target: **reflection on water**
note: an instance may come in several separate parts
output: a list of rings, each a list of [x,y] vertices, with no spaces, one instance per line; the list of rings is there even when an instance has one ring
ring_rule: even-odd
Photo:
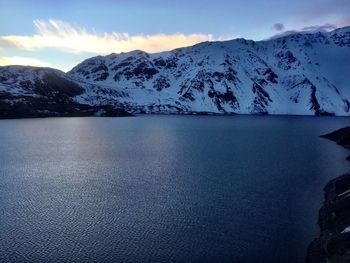
[[[346,151],[333,143],[317,136],[348,124],[348,118],[284,117],[278,116],[265,117],[247,116],[216,117],[174,116],[140,116],[135,118],[61,118],[0,121],[0,262],[207,262],[303,262],[306,246],[317,233],[317,213],[322,201],[322,188],[329,179],[347,171],[349,164],[345,161]]]

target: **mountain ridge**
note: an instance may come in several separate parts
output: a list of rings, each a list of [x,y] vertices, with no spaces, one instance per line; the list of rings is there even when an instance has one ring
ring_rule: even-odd
[[[78,103],[92,105],[114,105],[135,113],[176,113],[209,112],[220,114],[280,114],[303,115],[337,115],[346,116],[350,115],[350,76],[346,73],[350,71],[350,27],[343,27],[330,32],[298,33],[273,39],[257,41],[241,39],[222,41],[204,42],[188,47],[155,53],[149,53],[139,50],[92,57],[83,61],[66,73],[59,71],[55,73],[78,85],[84,92],[72,95],[71,99]],[[9,77],[12,70],[11,66],[6,70],[0,66],[0,95],[5,85],[14,87],[21,85],[16,77]],[[5,71],[8,79],[4,80],[3,76]],[[18,70],[13,75],[19,75]],[[37,76],[40,82],[42,77]]]

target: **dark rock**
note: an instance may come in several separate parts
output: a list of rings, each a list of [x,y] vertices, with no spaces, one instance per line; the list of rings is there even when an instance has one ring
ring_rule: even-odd
[[[311,105],[310,110],[311,108],[313,111],[314,109],[316,116],[320,109],[320,106],[316,96],[316,88],[315,86],[311,84],[311,90],[310,101]]]
[[[169,80],[163,76],[158,77],[154,82],[153,81],[154,87],[157,91],[160,91],[166,88],[169,88],[170,86]]]
[[[259,84],[255,83],[254,82],[252,90],[256,95],[256,96],[253,102],[252,109],[253,107],[252,114],[255,114],[264,115],[268,114],[268,111],[266,109],[267,105],[268,107],[269,102],[273,102],[272,101],[269,95]]]
[[[106,80],[109,75],[109,73],[108,72],[104,72],[100,74],[100,76],[95,78],[94,81],[101,81]]]
[[[108,68],[105,64],[101,63],[95,67],[91,69],[91,72],[94,73],[101,71],[105,71],[104,72],[108,71]]]
[[[46,73],[43,77],[42,81],[38,80],[37,80],[33,86],[33,90],[37,93],[43,96],[48,96],[53,95],[59,97],[69,97],[79,95],[83,93],[84,89],[80,86],[77,84],[54,73]]]
[[[342,146],[348,149],[350,149],[350,126],[348,127],[342,128],[333,132],[321,136],[321,137],[326,138],[330,140],[335,141],[337,144]]]
[[[0,119],[26,118],[49,117],[84,117],[91,116],[114,117],[133,116],[123,109],[114,107],[110,105],[98,106],[94,106],[86,104],[80,104],[75,102],[69,101],[62,103],[53,103],[49,101],[43,101],[32,99],[32,101],[25,103],[17,103],[7,104],[0,100]]]
[[[344,231],[350,224],[350,173],[347,173],[330,181],[324,189],[325,195],[325,200],[323,206],[320,210],[318,223],[321,231],[320,236],[313,241],[308,248],[306,262],[310,263],[335,262],[350,262],[350,232]]]
[[[277,53],[276,56],[279,60],[278,65],[281,69],[288,70],[300,64],[296,57],[294,55],[290,50],[284,50]]]
[[[154,60],[154,65],[160,68],[165,67],[166,65],[166,61],[162,58],[161,57]]]
[[[266,79],[272,83],[276,83],[275,84],[279,82],[277,81],[278,77],[277,74],[276,74],[269,68],[262,74],[264,75],[268,78]]]
[[[107,117],[121,117],[134,116],[122,108],[117,108],[112,105],[106,105],[104,106],[96,106],[95,109],[95,115],[99,113],[100,111],[100,115],[98,116]]]
[[[306,262],[311,263],[333,263],[350,262],[350,233],[347,229],[350,225],[350,172],[349,172],[330,181],[324,188],[325,198],[323,205],[319,212],[318,224],[320,228],[320,236],[311,243],[308,248]],[[329,139],[350,150],[350,127],[346,127],[328,134],[322,135],[321,137]],[[350,161],[350,156],[346,158]]]

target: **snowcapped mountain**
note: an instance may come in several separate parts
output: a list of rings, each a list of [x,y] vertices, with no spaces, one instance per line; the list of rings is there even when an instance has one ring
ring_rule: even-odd
[[[124,108],[132,112],[161,113],[178,113],[201,112],[259,114],[350,115],[350,26],[329,32],[307,33],[298,33],[268,40],[255,42],[250,40],[241,39],[219,42],[204,42],[193,46],[165,52],[151,54],[140,51],[93,57],[82,62],[66,74],[53,69],[17,67],[0,67],[0,96],[6,93],[6,101],[17,101],[29,96],[48,96],[42,93],[49,92],[49,96],[54,97],[56,102],[60,98],[82,105],[112,105]]]
[[[103,116],[125,116],[129,114],[123,110],[117,108],[118,105],[115,107],[99,105],[90,105],[77,102],[78,95],[86,94],[86,89],[93,90],[88,84],[83,85],[74,81],[65,73],[55,69],[47,68],[42,68],[19,66],[7,66],[5,67],[0,67],[0,118],[35,117],[58,116],[90,116],[94,115]]]
[[[349,115],[350,85],[350,26],[327,33],[316,33],[310,34],[300,33],[269,40],[256,42],[242,39],[220,42],[205,42],[190,47],[176,49],[171,51],[151,54],[140,51],[94,57],[86,60],[72,69],[68,74],[77,79],[120,93],[117,98],[110,96],[105,98],[117,100],[126,107],[134,111],[155,112],[197,112],[271,114],[294,114],[317,115],[324,114]],[[93,97],[82,97],[87,103],[101,103]]]

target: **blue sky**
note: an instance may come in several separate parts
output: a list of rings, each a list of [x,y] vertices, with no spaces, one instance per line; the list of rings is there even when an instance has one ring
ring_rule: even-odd
[[[265,39],[287,30],[302,30],[306,27],[327,25],[327,28],[341,27],[350,25],[350,0],[304,0],[300,1],[266,0],[244,0],[228,1],[218,0],[170,1],[152,0],[148,1],[126,0],[72,1],[56,0],[36,1],[12,0],[10,1],[0,1],[0,64],[23,64],[51,66],[66,70],[86,58],[100,54],[116,53],[138,49],[154,52],[185,46],[208,40],[225,40],[240,37],[257,40]]]

